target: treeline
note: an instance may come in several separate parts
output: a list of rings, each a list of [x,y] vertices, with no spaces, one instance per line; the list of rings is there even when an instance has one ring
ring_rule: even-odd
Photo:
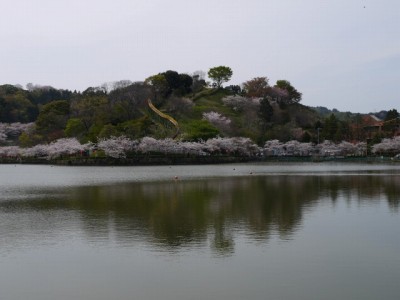
[[[169,138],[165,139],[155,139],[150,137],[134,140],[122,136],[102,139],[97,143],[90,143],[82,144],[75,138],[63,138],[48,144],[40,144],[32,147],[24,148],[13,146],[0,147],[0,159],[14,162],[19,161],[23,162],[30,158],[52,161],[61,159],[78,160],[85,158],[92,158],[137,159],[137,161],[143,161],[149,157],[174,157],[183,162],[185,158],[193,158],[220,157],[222,162],[226,158],[239,159],[243,158],[260,160],[269,157],[361,157],[369,154],[386,155],[396,154],[400,148],[400,137],[385,140],[369,148],[366,142],[352,143],[347,142],[335,143],[328,141],[318,144],[289,141],[285,143],[275,140],[267,141],[261,148],[248,138],[239,137],[233,138],[213,138],[206,141],[192,142],[177,141]]]
[[[385,125],[377,132],[365,131],[366,125],[362,114],[335,114],[325,115],[301,104],[302,94],[288,80],[279,80],[271,85],[267,77],[257,77],[249,80],[240,85],[222,86],[232,78],[233,71],[225,65],[208,69],[207,76],[211,81],[206,81],[206,73],[199,71],[189,75],[170,70],[153,75],[140,82],[124,80],[104,84],[97,87],[90,87],[81,92],[56,89],[52,87],[28,84],[25,89],[21,86],[7,85],[0,85],[0,145],[9,146],[32,147],[39,144],[47,144],[63,138],[75,138],[83,144],[121,136],[134,140],[149,137],[160,139],[176,136],[177,140],[197,142],[218,137],[243,137],[250,138],[259,145],[264,145],[267,140],[279,140],[283,142],[294,140],[301,142],[318,144],[326,140],[338,142],[372,140],[377,143],[383,138],[392,137],[398,128],[398,112],[394,109],[387,112]],[[173,124],[149,108],[148,99],[161,111],[178,122]]]

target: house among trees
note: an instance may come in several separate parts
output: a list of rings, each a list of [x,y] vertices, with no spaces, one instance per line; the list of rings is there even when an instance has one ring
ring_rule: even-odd
[[[364,131],[368,138],[372,138],[375,136],[388,137],[392,137],[400,135],[400,120],[398,111],[394,109],[388,111],[385,118],[383,120],[372,114],[362,116],[362,127]]]
[[[370,114],[362,116],[362,123],[363,129],[366,133],[368,137],[371,137],[376,134],[380,134],[382,132],[382,128],[384,124],[384,121],[372,114]]]

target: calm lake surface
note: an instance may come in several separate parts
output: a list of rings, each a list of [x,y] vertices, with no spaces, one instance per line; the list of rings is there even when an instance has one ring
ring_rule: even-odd
[[[123,167],[75,167],[16,165],[0,165],[0,299],[9,300],[83,300],[136,299],[145,300],[216,299],[220,300],[251,299],[292,300],[337,299],[400,299],[400,164],[287,163],[283,164],[259,163],[199,166]]]

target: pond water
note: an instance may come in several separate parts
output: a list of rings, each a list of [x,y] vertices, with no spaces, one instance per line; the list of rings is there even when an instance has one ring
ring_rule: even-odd
[[[400,299],[400,164],[284,163],[255,163],[219,165],[143,167],[73,167],[22,165],[0,165],[0,300],[92,299],[153,299],[230,299],[308,299]]]

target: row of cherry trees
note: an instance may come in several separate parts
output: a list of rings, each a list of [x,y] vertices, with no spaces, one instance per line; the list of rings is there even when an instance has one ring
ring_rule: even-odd
[[[267,141],[264,147],[264,151],[265,155],[270,156],[310,156],[316,154],[323,156],[346,156],[350,155],[357,156],[362,156],[367,154],[367,145],[365,142],[361,142],[354,144],[344,141],[340,143],[335,143],[331,141],[325,141],[319,144],[307,143],[302,143],[295,140],[290,141],[283,143],[277,140],[271,140]]]
[[[141,155],[155,153],[167,155],[188,155],[192,156],[225,155],[234,155],[248,157],[275,156],[310,156],[316,154],[324,156],[346,156],[350,155],[359,156],[367,155],[367,145],[364,141],[354,144],[348,142],[334,143],[330,141],[325,141],[319,144],[307,143],[302,143],[294,140],[283,143],[277,140],[273,140],[267,141],[263,147],[257,146],[251,139],[242,137],[224,138],[219,137],[197,142],[179,141],[171,139],[155,139],[151,137],[145,137],[139,140],[133,140],[123,136],[105,139],[101,139],[97,144],[93,143],[82,144],[75,138],[65,138],[57,140],[49,144],[41,144],[28,148],[23,148],[16,146],[6,146],[0,147],[0,157],[40,157],[49,159],[53,159],[64,156],[79,155],[83,155],[89,153],[102,153],[106,156],[114,158],[125,158],[128,154],[133,155]],[[392,154],[400,152],[400,137],[396,137],[392,139],[384,139],[381,143],[373,145],[371,148],[372,153],[381,155],[386,154]]]
[[[10,146],[0,147],[0,157],[39,157],[52,159],[64,156],[79,155],[90,152],[95,153],[104,152],[105,156],[116,158],[124,158],[130,153],[134,155],[139,154],[161,153],[167,155],[173,155],[175,154],[184,155],[202,156],[224,154],[252,157],[261,155],[262,149],[255,144],[248,138],[239,137],[229,138],[214,138],[206,141],[194,142],[177,141],[172,139],[164,139],[158,140],[151,137],[145,137],[140,140],[133,140],[123,136],[99,140],[98,144],[92,143],[80,144],[76,138],[63,138],[55,141],[49,144],[41,144],[28,148],[23,148],[16,146]]]

